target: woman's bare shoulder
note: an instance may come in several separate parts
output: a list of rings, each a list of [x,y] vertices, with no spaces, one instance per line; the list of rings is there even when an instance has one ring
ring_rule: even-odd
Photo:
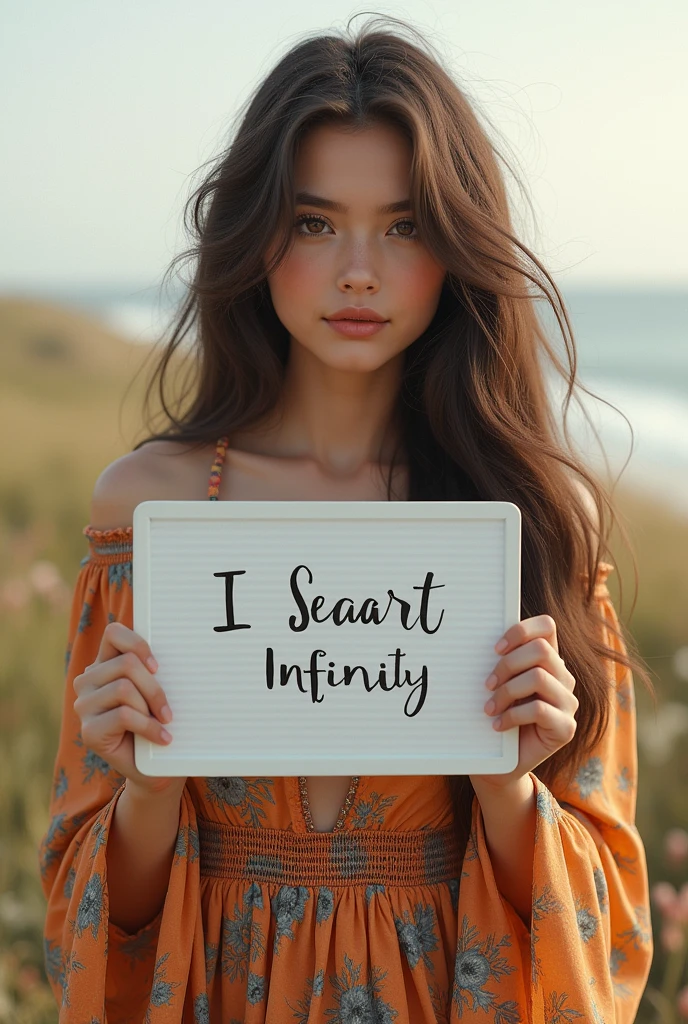
[[[133,520],[133,511],[138,504],[147,500],[195,500],[207,497],[207,487],[213,455],[212,447],[191,449],[189,445],[172,440],[151,441],[113,461],[105,468],[96,481],[91,501],[90,525],[95,529],[104,530],[130,526]]]

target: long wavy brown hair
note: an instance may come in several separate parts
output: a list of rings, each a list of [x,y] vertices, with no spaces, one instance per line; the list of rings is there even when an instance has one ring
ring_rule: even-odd
[[[577,729],[572,741],[537,767],[536,775],[551,786],[556,778],[570,780],[607,728],[611,687],[601,659],[608,658],[630,668],[653,693],[651,680],[630,636],[620,634],[626,654],[607,647],[601,640],[600,617],[592,597],[599,560],[615,561],[606,544],[616,520],[611,500],[570,444],[565,418],[576,387],[592,394],[576,380],[575,340],[562,296],[544,266],[514,234],[500,162],[509,166],[480,122],[473,105],[422,35],[401,20],[376,17],[354,35],[329,33],[305,38],[281,58],[246,103],[230,142],[186,204],[183,218],[194,244],[173,259],[165,278],[184,260],[194,269],[146,391],[146,410],[155,387],[165,423],[136,446],[164,437],[200,447],[257,423],[276,407],[289,353],[289,336],[274,310],[265,277],[287,253],[293,240],[295,209],[293,173],[295,152],[306,131],[327,121],[358,130],[380,122],[395,126],[412,142],[411,201],[420,238],[447,271],[436,315],[426,331],[408,348],[398,407],[400,442],[408,467],[411,500],[485,500],[514,502],[522,514],[522,618],[548,613],[556,620],[560,654],[577,681]],[[450,777],[462,850],[469,836],[473,790],[467,775]],[[560,361],[536,313],[537,300],[550,305],[565,343],[566,363]],[[543,366],[546,359],[566,383],[561,429],[550,405]],[[181,389],[169,400],[173,358],[179,346],[189,360]],[[587,489],[598,513],[593,516],[581,484]],[[272,262],[265,256],[276,238]]]

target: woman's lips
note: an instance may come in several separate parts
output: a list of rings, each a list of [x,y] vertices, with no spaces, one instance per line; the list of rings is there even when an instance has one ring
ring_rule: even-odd
[[[338,320],[330,319],[325,320],[335,331],[344,336],[354,338],[364,338],[369,337],[377,333],[385,327],[388,321],[379,322],[373,321],[350,319],[342,319]]]

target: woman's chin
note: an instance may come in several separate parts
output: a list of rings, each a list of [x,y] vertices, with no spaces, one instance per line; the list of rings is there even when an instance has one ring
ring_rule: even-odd
[[[394,350],[390,351],[390,347],[376,344],[374,339],[344,339],[325,345],[303,345],[299,343],[299,347],[304,349],[320,363],[334,371],[353,373],[369,373],[377,371],[388,363],[400,357],[403,353]]]

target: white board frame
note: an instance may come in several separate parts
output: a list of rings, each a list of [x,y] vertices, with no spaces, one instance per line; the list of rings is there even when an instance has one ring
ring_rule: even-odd
[[[315,524],[338,520],[490,520],[504,524],[504,597],[500,631],[494,638],[494,644],[509,627],[520,621],[521,555],[521,515],[519,507],[510,502],[338,501],[173,501],[144,501],[135,508],[133,518],[133,629],[156,649],[151,627],[151,529],[157,521],[221,522],[264,521],[268,524],[291,520],[309,520]],[[487,757],[438,755],[429,747],[409,760],[408,751],[401,750],[395,755],[343,755],[314,758],[299,756],[287,750],[264,750],[252,757],[228,753],[222,757],[178,756],[174,750],[174,741],[163,747],[135,734],[135,760],[138,770],[149,776],[175,776],[198,777],[218,776],[377,775],[455,775],[508,773],[517,766],[519,753],[519,727],[499,732],[491,729],[491,719],[485,714],[485,727],[501,740],[499,754]],[[500,656],[494,652],[492,665],[486,665],[485,678]],[[484,704],[489,695],[483,680]],[[165,679],[158,673],[159,682],[165,687]]]

